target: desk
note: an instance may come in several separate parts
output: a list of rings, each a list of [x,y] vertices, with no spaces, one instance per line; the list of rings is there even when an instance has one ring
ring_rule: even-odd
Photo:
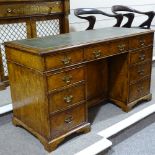
[[[75,132],[87,132],[91,129],[87,119],[87,107],[109,100],[113,102],[125,111],[129,111],[132,107],[141,101],[146,100],[151,100],[150,88],[152,59],[153,39],[153,31],[140,29],[116,28],[104,28],[106,29],[91,30],[82,32],[78,32],[42,38],[22,40],[5,43],[8,66],[9,72],[11,92],[13,103],[13,124],[22,126],[35,135],[44,145],[46,150],[50,151],[54,150],[59,143],[67,136]]]

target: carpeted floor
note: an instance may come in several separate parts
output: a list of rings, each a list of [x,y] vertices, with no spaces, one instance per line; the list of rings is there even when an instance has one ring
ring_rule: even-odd
[[[111,148],[97,155],[155,155],[155,113],[150,116],[144,119],[136,124],[132,126],[120,133],[110,138],[113,144]]]
[[[152,101],[145,103],[145,102],[135,107],[131,112],[127,113],[123,112],[120,108],[110,103],[104,104],[105,105],[100,105],[94,108],[89,109],[89,121],[92,125],[92,129],[90,133],[86,134],[75,134],[66,139],[56,150],[51,153],[46,152],[41,144],[38,139],[25,130],[19,127],[14,127],[11,122],[11,113],[4,115],[0,117],[0,155],[13,155],[11,154],[18,155],[72,155],[76,153],[103,138],[96,134],[97,133],[102,130],[126,118],[150,105],[155,104],[155,67],[153,70],[151,90],[153,94],[153,98]],[[105,154],[110,155],[147,155],[145,154],[137,154],[138,152],[136,150],[136,154],[132,154],[135,148],[141,148],[141,144],[144,150],[145,146],[146,145],[144,139],[146,140],[147,146],[145,151],[140,149],[138,153],[146,152],[154,152],[154,154],[146,154],[149,155],[155,155],[154,148],[155,136],[150,136],[155,133],[154,131],[155,127],[151,124],[147,126],[140,125],[141,128],[138,128],[137,124],[135,128],[130,132],[130,128],[126,130],[122,133],[123,138],[118,137],[121,135],[111,138],[115,145]],[[148,118],[154,121],[154,116]],[[127,136],[130,135],[130,137]],[[132,151],[129,150],[132,149]]]

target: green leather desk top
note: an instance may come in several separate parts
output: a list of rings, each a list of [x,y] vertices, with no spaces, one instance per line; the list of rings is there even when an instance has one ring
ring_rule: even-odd
[[[93,43],[97,43],[107,41],[113,40],[115,39],[128,37],[137,35],[145,33],[149,33],[153,32],[153,31],[145,29],[128,28],[110,27],[111,28],[106,28],[94,30],[83,31],[77,32],[73,32],[59,35],[40,38],[27,39],[16,41],[8,42],[4,44],[8,47],[19,48],[28,52],[31,52],[35,54],[39,54],[40,55],[62,50],[68,48],[78,47],[91,44]]]

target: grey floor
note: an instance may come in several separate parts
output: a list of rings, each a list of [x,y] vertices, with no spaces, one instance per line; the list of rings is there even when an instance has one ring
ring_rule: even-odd
[[[19,127],[14,127],[11,122],[12,113],[7,114],[0,117],[0,155],[13,155],[11,154],[18,155],[72,155],[76,153],[103,138],[95,134],[110,126],[115,123],[116,123],[141,110],[150,105],[155,104],[155,68],[153,68],[151,90],[153,94],[153,97],[152,101],[145,103],[145,102],[135,107],[131,112],[127,113],[124,112],[119,108],[111,103],[103,104],[89,110],[89,121],[92,125],[91,124],[92,129],[90,133],[86,134],[75,134],[66,139],[54,152],[50,153],[46,152],[43,147],[41,143],[35,137],[25,130]],[[153,116],[148,117],[153,122],[148,125],[147,126],[145,122],[138,125],[139,123],[134,127],[128,129],[123,132],[115,137],[111,139],[115,145],[108,151],[100,154],[115,155],[144,155],[148,152],[151,153],[146,155],[154,155],[155,155],[154,145],[155,141],[155,124],[154,114]]]

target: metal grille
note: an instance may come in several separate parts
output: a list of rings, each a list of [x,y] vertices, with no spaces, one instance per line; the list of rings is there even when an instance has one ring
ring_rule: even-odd
[[[27,38],[27,36],[26,23],[14,23],[12,24],[6,24],[0,25],[0,45],[2,57],[3,65],[4,72],[4,76],[7,76],[8,74],[8,72],[6,60],[5,49],[3,43],[7,41],[18,40]]]
[[[37,37],[42,37],[51,35],[55,35],[60,34],[60,32],[59,19],[52,19],[54,20],[39,21],[36,22]]]

